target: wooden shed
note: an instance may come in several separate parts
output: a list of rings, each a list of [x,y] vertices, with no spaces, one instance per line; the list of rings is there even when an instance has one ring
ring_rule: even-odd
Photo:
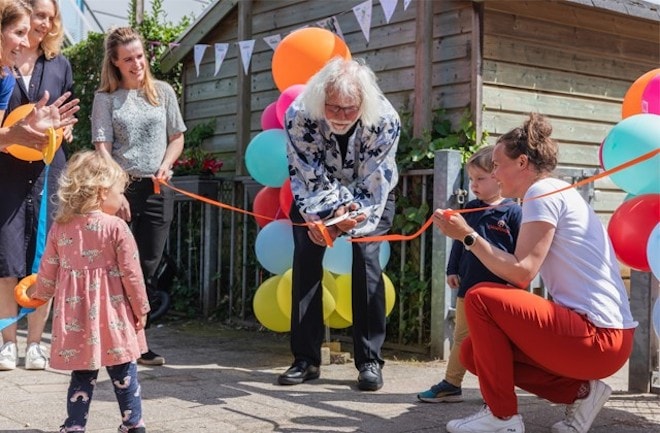
[[[396,108],[413,111],[418,132],[429,126],[431,109],[444,108],[455,119],[469,107],[478,125],[493,140],[500,134],[521,123],[527,113],[535,111],[549,116],[554,127],[554,136],[560,143],[560,166],[597,169],[598,149],[611,127],[621,120],[621,103],[627,89],[637,77],[660,65],[660,13],[655,3],[632,0],[555,0],[519,1],[416,0],[398,2],[388,23],[380,3],[374,1],[368,43],[352,10],[360,0],[217,0],[180,38],[179,45],[165,55],[162,66],[166,70],[178,62],[184,62],[183,114],[188,126],[211,121],[215,123],[215,135],[205,143],[206,149],[217,153],[225,160],[224,175],[246,176],[243,153],[251,138],[260,131],[260,116],[265,107],[279,96],[271,74],[272,48],[262,39],[275,35],[285,36],[293,30],[331,18],[335,18],[354,57],[363,57],[378,75],[381,86]],[[605,221],[622,200],[625,194],[607,179],[597,182],[594,206]],[[255,40],[248,75],[244,74],[237,41]],[[217,74],[213,49],[215,43],[229,43],[229,50]],[[197,75],[193,57],[194,45],[208,44]]]

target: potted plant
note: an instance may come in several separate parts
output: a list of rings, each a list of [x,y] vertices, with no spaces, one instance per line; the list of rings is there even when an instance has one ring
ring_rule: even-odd
[[[222,169],[223,161],[211,153],[203,149],[202,146],[204,139],[211,137],[214,132],[214,121],[196,125],[185,133],[185,143],[183,152],[172,167],[173,173],[172,183],[177,187],[193,193],[210,197],[215,198],[220,179],[214,176]]]

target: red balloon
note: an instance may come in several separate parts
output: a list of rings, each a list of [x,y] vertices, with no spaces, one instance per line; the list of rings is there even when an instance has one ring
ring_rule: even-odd
[[[283,213],[289,218],[290,209],[293,201],[293,195],[291,189],[291,183],[290,178],[287,178],[280,189],[279,197],[279,201],[280,207]]]
[[[618,259],[623,263],[631,268],[646,272],[650,271],[646,248],[651,232],[660,221],[660,194],[643,194],[625,201],[616,209],[610,220],[608,227],[608,232]]]
[[[261,227],[263,227],[270,222],[276,219],[287,219],[286,215],[281,211],[279,199],[280,193],[280,188],[268,187],[263,187],[255,196],[253,204],[253,212],[263,217],[255,217],[257,224]]]

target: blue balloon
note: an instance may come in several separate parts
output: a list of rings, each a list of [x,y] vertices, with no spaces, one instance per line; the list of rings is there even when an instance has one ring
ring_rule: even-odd
[[[336,239],[332,248],[326,248],[326,250],[323,261],[323,268],[335,274],[347,274],[352,273],[352,243],[343,236]],[[385,241],[380,244],[379,263],[381,268],[385,268],[389,260],[391,252],[389,242]]]
[[[293,266],[293,254],[294,248],[292,226],[288,220],[276,220],[269,223],[261,229],[257,235],[255,246],[255,251],[257,259],[263,268],[274,274],[281,274]]]
[[[615,125],[604,140],[602,153],[604,169],[609,170],[644,154],[660,148],[660,116],[653,114],[638,114],[627,118]],[[624,191],[636,195],[655,193],[660,193],[660,154],[652,158],[625,169],[610,176],[611,180]]]
[[[258,182],[263,185],[271,187],[280,187],[288,177],[289,173],[287,155],[287,136],[283,129],[271,129],[261,132],[254,137],[248,145],[245,155],[245,163],[248,171],[253,178]]]
[[[382,270],[383,269],[384,269],[389,261],[391,253],[391,250],[390,245],[388,241],[383,241],[381,244],[379,258],[379,262]]]
[[[648,262],[652,273],[656,279],[660,280],[660,221],[652,231],[647,242],[647,250],[646,248]]]
[[[352,243],[348,241],[346,236],[336,238],[331,248],[326,248],[323,260],[323,268],[335,274],[348,274],[352,272]]]

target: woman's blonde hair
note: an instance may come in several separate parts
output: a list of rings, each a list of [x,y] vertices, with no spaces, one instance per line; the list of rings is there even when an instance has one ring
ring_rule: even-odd
[[[103,189],[108,189],[118,183],[127,185],[129,178],[125,171],[105,152],[86,150],[75,153],[68,162],[64,171],[59,180],[59,188],[57,193],[58,201],[58,210],[54,220],[59,223],[67,222],[74,216],[88,213],[92,211],[101,209],[102,200],[101,193]]]
[[[118,48],[137,41],[141,44],[144,53],[144,44],[141,36],[136,30],[130,27],[118,27],[110,30],[105,37],[104,46],[104,57],[102,67],[100,84],[98,91],[111,93],[118,89],[122,78],[120,70],[115,66],[114,62],[118,60]],[[142,84],[142,90],[147,100],[152,106],[159,106],[159,100],[153,77],[150,70],[150,63],[145,58],[146,63],[144,81]]]
[[[0,0],[0,47],[2,47],[4,43],[4,38],[2,34],[2,29],[14,23],[25,16],[30,17],[32,10],[28,3],[22,0]],[[0,69],[0,77],[5,75],[4,71]],[[0,49],[0,60],[2,60],[2,52]]]
[[[52,29],[43,39],[40,44],[40,48],[44,52],[45,58],[49,60],[60,54],[64,35],[64,29],[62,23],[60,8],[57,0],[45,0],[50,2],[54,5],[55,14],[52,20]],[[28,0],[33,9],[39,0]]]

